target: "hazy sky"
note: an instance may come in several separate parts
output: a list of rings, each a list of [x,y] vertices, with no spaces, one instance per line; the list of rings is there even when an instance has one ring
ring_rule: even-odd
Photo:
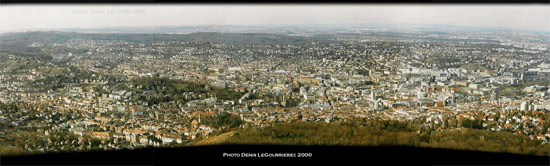
[[[74,28],[106,27],[121,26],[151,26],[174,25],[254,25],[277,24],[335,24],[376,23],[403,23],[460,25],[480,27],[503,28],[526,30],[550,31],[550,5],[442,5],[382,5],[378,4],[352,5],[186,5],[182,4],[162,5],[154,5],[149,5],[27,5],[8,5],[0,6],[0,32],[39,29]]]

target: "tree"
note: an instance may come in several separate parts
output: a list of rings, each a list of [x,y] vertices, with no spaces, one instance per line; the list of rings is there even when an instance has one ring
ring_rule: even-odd
[[[99,148],[99,145],[101,145],[101,140],[94,138],[90,141],[90,144],[92,148],[92,149]]]

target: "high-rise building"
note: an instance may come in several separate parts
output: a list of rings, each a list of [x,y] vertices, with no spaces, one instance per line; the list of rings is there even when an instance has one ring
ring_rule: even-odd
[[[520,80],[523,81],[524,81],[524,73],[521,73],[520,76]]]
[[[490,99],[494,101],[497,100],[497,94],[493,91],[491,94]]]
[[[520,108],[521,111],[526,111],[530,109],[530,102],[529,101],[525,101],[521,103]]]

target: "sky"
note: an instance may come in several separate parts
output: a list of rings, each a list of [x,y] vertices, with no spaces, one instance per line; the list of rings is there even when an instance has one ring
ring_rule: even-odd
[[[65,28],[94,28],[127,26],[131,27],[154,26],[218,25],[299,25],[322,24],[367,24],[371,23],[386,24],[404,23],[409,24],[433,24],[467,26],[485,28],[500,28],[516,30],[545,31],[550,32],[550,5],[533,5],[529,4],[517,5],[390,5],[374,4],[332,5],[216,5],[153,4],[149,5],[4,5],[0,6],[0,32],[36,30],[47,30]]]

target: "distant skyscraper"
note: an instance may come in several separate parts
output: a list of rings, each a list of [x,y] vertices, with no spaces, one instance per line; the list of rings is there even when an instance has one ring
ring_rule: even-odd
[[[524,73],[521,73],[520,76],[520,80],[523,81],[524,81]]]
[[[497,100],[497,94],[494,92],[492,92],[490,98],[491,96],[491,100],[494,100],[492,101]]]
[[[521,111],[526,111],[530,109],[530,102],[529,101],[525,101],[521,103],[520,108]]]

